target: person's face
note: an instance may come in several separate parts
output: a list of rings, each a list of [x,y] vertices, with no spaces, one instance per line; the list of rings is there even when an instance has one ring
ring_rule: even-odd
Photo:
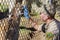
[[[41,13],[40,16],[42,21],[46,21],[48,19],[48,15],[43,13]]]

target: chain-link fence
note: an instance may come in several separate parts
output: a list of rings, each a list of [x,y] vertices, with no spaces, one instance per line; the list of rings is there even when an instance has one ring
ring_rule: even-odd
[[[7,36],[6,37],[8,30],[9,26],[8,21],[9,23],[8,18],[3,18],[5,19],[0,20],[0,40],[6,40],[6,38]]]
[[[16,2],[16,0],[0,0],[0,14],[1,16],[0,16],[0,40],[29,40],[30,37],[28,38],[29,32],[27,33],[27,32],[22,33],[22,31],[20,31],[20,29],[18,25],[19,25],[19,22],[20,20],[18,21],[18,19],[20,19],[21,16],[18,17],[16,17],[16,12],[19,12],[19,11],[17,11],[18,8],[17,7],[18,5],[15,5]],[[10,18],[8,16],[11,15],[11,13],[12,13],[13,17]],[[6,10],[9,9],[9,12],[7,12]],[[8,13],[6,14],[6,12]],[[23,31],[25,30],[23,29]],[[24,35],[26,35],[24,36]],[[17,9],[16,9],[17,8]],[[12,11],[12,12],[11,12]],[[9,14],[10,13],[10,14]],[[22,36],[23,35],[23,36]]]
[[[1,14],[0,19],[0,40],[42,40],[42,36],[43,38],[42,34],[44,33],[36,32],[31,28],[32,26],[31,27],[31,22],[28,21],[25,17],[20,15],[19,16],[15,16],[19,13],[19,10],[16,10],[19,8],[19,4],[16,5],[16,0],[0,0],[0,16]],[[36,16],[32,16],[31,18],[39,24],[43,23],[40,21],[40,15]],[[22,0],[20,0],[20,5],[22,2]],[[5,11],[8,9],[10,11]],[[11,17],[9,16],[12,15]],[[19,2],[18,0],[17,2]],[[35,7],[35,9],[36,9],[36,8]],[[30,9],[30,11],[31,11],[31,10]],[[34,13],[35,13],[35,12],[34,11]],[[60,19],[59,18],[59,20],[60,20]]]

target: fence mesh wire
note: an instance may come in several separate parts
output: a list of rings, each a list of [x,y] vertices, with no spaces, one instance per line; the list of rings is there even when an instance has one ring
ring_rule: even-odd
[[[9,26],[8,22],[8,18],[3,18],[5,19],[0,20],[0,40],[6,40],[6,39],[7,35],[6,37]]]
[[[3,16],[3,18],[2,19],[0,19],[0,40],[40,40],[42,36],[42,33],[37,32],[37,33],[32,33],[33,31],[31,31],[29,28],[31,28],[31,22],[28,21],[27,19],[25,19],[25,17],[22,17],[20,16],[21,19],[20,19],[20,23],[18,27],[16,26],[17,24],[15,24],[15,22],[13,20],[11,21],[11,20],[10,21],[8,17],[6,19],[5,16],[7,16],[7,14],[5,15],[4,12],[2,10],[4,10],[4,7],[9,9],[8,15],[15,6],[16,0],[0,0],[0,15],[1,15],[0,18]],[[41,22],[40,22],[40,17],[39,16],[34,16],[32,18],[34,21],[36,21],[39,25]],[[13,24],[9,22],[13,22]],[[20,0],[20,3],[21,3],[21,0]],[[2,4],[3,6],[1,6]],[[12,25],[14,25],[13,27]],[[31,36],[33,36],[33,38]],[[5,5],[5,6],[4,6]],[[4,6],[4,7],[3,6]],[[3,8],[2,8],[3,7]],[[17,11],[17,10],[16,10]],[[2,11],[2,12],[1,11]],[[14,19],[14,18],[13,18]],[[10,27],[11,26],[11,27]],[[16,27],[15,26],[16,26]],[[31,33],[32,33],[32,34]]]
[[[4,10],[8,8],[9,9],[9,12],[8,13],[11,12],[12,9],[13,9],[13,7],[15,7],[16,0],[0,0],[0,14],[1,16],[0,16],[1,19],[0,19],[0,40],[29,40],[30,37],[28,37],[29,36],[29,32],[27,31],[23,33],[22,31],[20,31],[20,28],[18,27],[18,30],[17,27],[16,28],[14,27],[15,26],[17,25],[14,21],[10,21],[8,17],[6,19],[5,16],[9,16],[6,14],[6,15],[4,14]],[[13,24],[10,23],[10,22],[13,22]],[[11,25],[14,25],[14,26]],[[24,28],[23,31],[24,31]],[[2,14],[2,15],[1,14]],[[2,18],[1,17],[2,17]],[[23,25],[23,24],[22,24]],[[18,36],[19,36],[19,37]]]

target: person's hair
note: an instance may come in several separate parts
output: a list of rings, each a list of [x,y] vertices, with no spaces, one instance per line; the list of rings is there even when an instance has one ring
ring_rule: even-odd
[[[45,5],[44,4],[44,8],[48,15],[49,16],[52,18],[54,18],[55,14],[56,13],[53,14],[48,11]]]

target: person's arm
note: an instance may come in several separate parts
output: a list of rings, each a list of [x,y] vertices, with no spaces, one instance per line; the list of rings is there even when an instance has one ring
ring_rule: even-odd
[[[53,24],[51,27],[51,31],[50,29],[47,33],[46,31],[46,35],[47,39],[54,39],[52,38],[57,37],[59,33],[59,29],[58,29],[56,24]],[[57,38],[55,38],[55,39],[56,39]]]
[[[37,23],[38,22],[36,22],[31,18],[29,18],[29,22],[31,22],[33,29],[34,27],[37,31],[39,27]]]
[[[37,31],[39,27],[37,23],[29,16],[29,12],[27,6],[25,6],[27,5],[23,6],[24,10],[24,14],[25,18],[29,20],[29,22],[32,22],[32,27],[36,29]]]

